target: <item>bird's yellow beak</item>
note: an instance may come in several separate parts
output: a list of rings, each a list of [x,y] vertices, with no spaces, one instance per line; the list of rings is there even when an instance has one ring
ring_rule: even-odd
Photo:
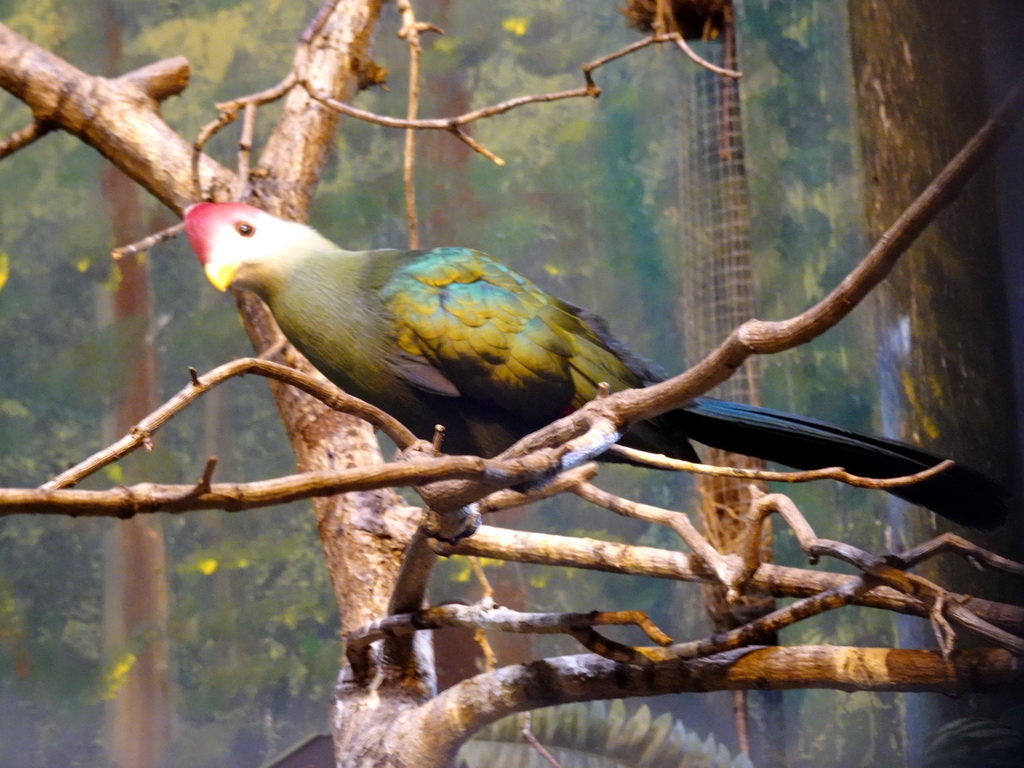
[[[226,291],[230,285],[238,266],[238,263],[220,263],[211,261],[206,264],[204,268],[206,274],[210,282],[220,291]]]

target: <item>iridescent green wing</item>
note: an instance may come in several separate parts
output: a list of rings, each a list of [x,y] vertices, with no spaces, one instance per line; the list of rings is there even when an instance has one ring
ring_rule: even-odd
[[[442,248],[410,255],[412,260],[394,272],[380,293],[395,320],[396,337],[403,356],[401,368],[408,380],[421,388],[438,394],[467,397],[488,402],[531,419],[564,414],[593,398],[598,382],[607,381],[616,389],[639,385],[639,379],[608,347],[601,334],[580,317],[579,310],[552,297],[521,276],[482,253],[462,248]]]

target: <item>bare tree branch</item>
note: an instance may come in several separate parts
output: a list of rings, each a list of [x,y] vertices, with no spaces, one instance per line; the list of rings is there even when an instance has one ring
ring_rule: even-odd
[[[453,117],[428,119],[400,119],[377,114],[357,108],[336,99],[316,89],[306,81],[301,81],[310,96],[326,106],[342,114],[386,127],[413,130],[438,130],[450,132],[458,138],[499,165],[504,165],[504,161],[483,148],[480,144],[461,131],[461,127],[482,119],[498,115],[528,104],[547,103],[572,98],[591,97],[596,98],[600,92],[590,87],[585,87],[544,94],[523,96],[515,98]]]
[[[139,253],[153,247],[174,237],[184,230],[184,225],[180,223],[155,233],[133,243],[115,248],[111,253],[111,257],[116,260]]]
[[[715,578],[698,557],[690,554],[606,541],[506,529],[482,525],[473,536],[453,546],[436,545],[445,555],[458,554],[550,566],[578,568],[693,582],[706,581]],[[746,582],[746,590],[778,597],[807,597],[844,586],[858,577],[842,574],[794,568],[762,562]],[[963,595],[952,595],[949,602],[964,607],[993,624],[1008,631],[1024,634],[1024,608],[1002,604]],[[930,609],[919,599],[883,586],[879,586],[853,600],[854,604],[883,609],[928,618]]]
[[[142,186],[175,211],[181,211],[186,204],[194,200],[189,170],[192,156],[192,148],[166,124],[159,113],[159,101],[183,90],[188,84],[188,62],[180,57],[154,63],[115,79],[89,75],[0,24],[0,86],[21,100],[31,109],[35,121],[66,131],[96,149]],[[205,156],[198,165],[205,189],[227,195],[235,180],[232,173]]]
[[[12,134],[6,139],[0,142],[0,159],[5,157],[29,145],[47,134],[53,129],[52,125],[37,120]]]
[[[414,120],[417,116],[419,104],[421,46],[419,33],[429,31],[443,34],[440,29],[431,24],[417,21],[410,0],[397,0],[397,5],[402,17],[402,27],[398,33],[399,37],[407,40],[409,51],[409,79],[407,109],[407,120]],[[419,248],[418,226],[414,180],[415,146],[415,131],[411,128],[406,130],[403,160],[403,179],[409,236],[409,247],[413,249]]]
[[[881,584],[916,598],[924,603],[938,635],[943,654],[948,656],[953,647],[953,637],[943,629],[947,617],[993,642],[1019,655],[1024,655],[1024,638],[1016,636],[982,620],[961,606],[956,606],[945,590],[924,577],[906,573],[898,555],[890,555],[884,560],[846,543],[817,537],[806,519],[789,498],[781,494],[764,494],[757,490],[751,507],[750,524],[743,544],[746,572],[750,572],[757,555],[758,530],[769,514],[775,513],[781,516],[794,533],[801,548],[815,564],[823,554],[844,561],[858,568],[873,583]]]
[[[888,478],[873,478],[854,475],[839,467],[829,467],[812,470],[794,471],[775,471],[710,465],[677,459],[616,444],[608,452],[648,466],[703,475],[755,480],[769,482],[802,483],[825,479],[831,479],[856,487],[875,489],[888,489],[908,486],[934,476],[952,467],[955,462],[947,459],[927,469],[910,475]]]
[[[408,614],[390,615],[346,636],[346,653],[357,677],[366,675],[370,671],[361,666],[366,658],[368,645],[386,638],[411,634],[419,630],[449,627],[460,627],[532,634],[566,634],[574,636],[581,630],[601,626],[635,626],[660,645],[669,645],[672,641],[641,611],[570,613],[526,613],[494,605],[492,600],[486,600],[474,605],[449,604],[430,607]]]
[[[777,690],[819,688],[848,691],[929,691],[954,695],[967,690],[1012,690],[1024,679],[1024,661],[1003,650],[967,649],[954,652],[948,660],[931,651],[829,646],[753,646],[698,659],[680,660],[658,664],[622,664],[591,654],[558,657],[502,668],[494,673],[478,675],[453,686],[419,708],[393,736],[396,744],[425,728],[434,733],[450,735],[434,745],[436,753],[429,755],[432,764],[446,764],[468,734],[508,714],[547,705],[616,697],[625,694],[658,695],[671,693],[758,688]]]
[[[241,358],[222,365],[199,378],[193,370],[191,382],[163,405],[133,427],[128,435],[41,486],[41,491],[72,487],[86,477],[144,445],[151,435],[196,399],[214,387],[231,378],[248,374],[256,374],[289,384],[317,398],[328,407],[357,416],[382,430],[401,447],[408,447],[416,442],[416,437],[391,416],[365,402],[344,393],[321,377],[307,374],[289,367],[258,358]]]
[[[592,77],[593,71],[613,61],[655,44],[673,43],[693,61],[700,66],[722,76],[737,79],[741,77],[742,73],[715,65],[696,54],[679,32],[663,33],[659,32],[592,61],[582,66],[584,76],[588,86],[596,87]]]

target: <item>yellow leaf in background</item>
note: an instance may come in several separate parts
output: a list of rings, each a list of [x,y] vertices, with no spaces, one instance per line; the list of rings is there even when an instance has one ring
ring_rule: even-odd
[[[137,660],[137,656],[130,652],[125,652],[112,666],[104,676],[103,685],[100,695],[102,699],[112,699],[116,696],[119,689],[124,683]]]
[[[200,572],[205,575],[209,575],[216,571],[219,565],[217,560],[212,558],[206,558],[201,560],[197,563],[197,567]]]
[[[110,481],[110,482],[116,485],[119,485],[123,483],[123,471],[120,465],[115,464],[105,467],[104,472]]]
[[[457,49],[459,45],[459,38],[452,36],[439,37],[441,38],[432,39],[431,43],[431,47],[438,52],[446,54],[451,53]]]
[[[81,274],[87,271],[91,264],[92,260],[89,256],[84,256],[75,263],[77,269]]]
[[[8,255],[4,252],[0,251],[0,290],[2,290],[9,277],[10,261]]]
[[[517,36],[524,36],[528,30],[530,19],[526,16],[510,17],[505,19],[502,23],[502,28],[511,33]]]

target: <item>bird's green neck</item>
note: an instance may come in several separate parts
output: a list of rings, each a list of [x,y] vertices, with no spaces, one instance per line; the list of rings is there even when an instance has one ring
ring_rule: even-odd
[[[319,369],[352,394],[363,397],[376,389],[385,387],[394,374],[385,364],[391,357],[393,340],[376,286],[376,276],[390,252],[361,253],[345,251],[331,244],[329,249],[306,249],[290,252],[286,258],[267,266],[253,290],[267,303],[285,335]]]

